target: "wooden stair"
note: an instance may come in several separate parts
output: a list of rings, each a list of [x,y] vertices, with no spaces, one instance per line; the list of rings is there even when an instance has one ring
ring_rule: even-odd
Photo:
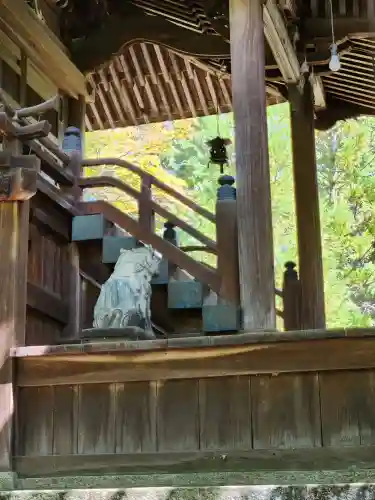
[[[163,257],[159,274],[153,281],[152,313],[159,336],[230,332],[240,330],[238,253],[237,240],[236,190],[233,186],[234,179],[228,176],[220,176],[215,215],[190,199],[138,167],[118,158],[82,159],[82,143],[79,129],[67,130],[62,149],[49,135],[50,126],[45,120],[37,122],[35,118],[55,107],[58,96],[37,106],[16,110],[0,87],[0,101],[2,108],[0,115],[0,132],[9,139],[17,139],[23,146],[23,153],[35,155],[31,159],[40,166],[33,179],[33,189],[27,191],[27,197],[36,194],[53,205],[52,215],[35,208],[29,214],[62,241],[74,241],[79,248],[81,258],[76,260],[76,249],[74,244],[67,269],[70,283],[69,303],[61,304],[62,310],[69,309],[63,324],[69,324],[72,341],[78,340],[80,328],[91,327],[94,306],[101,286],[109,277],[120,248],[124,245],[134,245],[137,240],[153,246]],[[283,290],[275,290],[275,296],[282,300],[283,308],[275,311],[283,318],[285,330],[301,330],[301,289],[294,263],[288,261],[284,275]],[[84,188],[109,187],[116,188],[132,198],[138,206],[138,221],[130,217],[104,201],[81,203]],[[161,199],[171,198],[183,208],[179,214],[191,209],[194,218],[201,217],[216,226],[216,241],[212,240],[166,208],[168,203],[159,204],[151,191],[154,187]],[[139,176],[141,190],[137,190],[113,176],[81,177],[83,168],[107,165],[122,169]],[[197,240],[201,245],[178,249],[175,240],[155,234],[155,214]],[[14,172],[30,165],[30,158],[2,155],[2,165],[16,167]],[[190,254],[196,251],[205,251],[218,257],[216,269],[194,259]],[[73,217],[73,239],[68,225]],[[56,297],[52,298],[57,307]],[[41,310],[45,313],[45,303]]]
[[[163,255],[158,274],[154,278],[152,284],[152,321],[169,334],[177,334],[196,333],[209,334],[238,331],[240,328],[238,307],[220,302],[217,293],[220,289],[220,280],[216,271],[198,262],[168,241],[153,233],[144,232],[138,222],[106,202],[81,203],[78,208],[86,214],[73,218],[72,239],[79,245],[82,263],[88,260],[88,247],[93,250],[97,260],[100,260],[102,271],[100,282],[102,283],[104,277],[109,275],[118,259],[121,248],[131,249],[135,247],[138,240],[150,245]],[[95,302],[91,299],[86,326],[89,327],[88,321],[92,313]],[[164,257],[169,254],[169,260]]]

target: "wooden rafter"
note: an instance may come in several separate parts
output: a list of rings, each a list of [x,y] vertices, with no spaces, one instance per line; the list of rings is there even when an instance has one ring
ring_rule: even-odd
[[[300,79],[300,65],[288,33],[283,19],[275,0],[267,0],[264,4],[263,10],[264,30],[265,36],[284,79],[288,83],[298,83]]]
[[[301,77],[300,64],[295,50],[291,41],[282,15],[275,0],[267,0],[264,5],[263,9],[264,29],[265,36],[273,54],[285,82],[294,84],[299,82]],[[320,108],[325,108],[325,103],[324,90],[322,84],[321,79],[315,75],[312,80],[315,105]]]

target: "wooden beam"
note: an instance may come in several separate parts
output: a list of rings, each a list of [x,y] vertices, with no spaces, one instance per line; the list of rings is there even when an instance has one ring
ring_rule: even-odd
[[[81,317],[83,313],[83,309],[81,306],[81,287],[80,264],[80,257],[79,248],[76,242],[71,242],[69,246],[68,267],[66,271],[69,275],[69,318],[68,323],[63,333],[63,337],[71,337],[78,338],[81,326]],[[69,99],[67,103],[68,108],[67,113],[65,127],[72,126],[78,128],[81,134],[81,151],[76,151],[71,153],[67,153],[70,157],[68,168],[74,180],[73,188],[70,190],[70,194],[75,203],[79,202],[82,196],[82,191],[78,185],[78,180],[81,176],[82,172],[82,159],[84,148],[85,124],[86,103],[84,99],[81,95],[78,100]]]
[[[319,463],[319,470],[347,470],[353,467],[368,469],[375,469],[375,446],[350,446],[346,447],[325,447],[294,449],[243,450],[239,451],[225,450],[174,452],[98,454],[87,455],[51,455],[38,457],[26,456],[15,456],[15,472],[23,477],[76,476],[87,474],[90,470],[94,475],[105,474],[111,474],[114,470],[118,474],[166,474],[175,474],[214,473],[260,471],[308,471],[315,472]]]
[[[275,0],[266,0],[263,6],[264,34],[271,49],[285,82],[290,83],[297,83],[300,79],[300,65],[282,16],[277,4]]]
[[[266,0],[263,7],[264,33],[271,50],[285,82],[297,84],[301,80],[300,64],[296,52],[290,39],[286,25],[278,6],[275,0]],[[325,96],[320,76],[313,76],[313,88],[315,103],[318,108],[325,108]]]
[[[61,297],[54,293],[46,290],[32,283],[27,283],[27,306],[63,324],[68,324],[69,308],[67,303],[61,299]]]
[[[270,183],[267,130],[265,73],[264,60],[264,40],[261,0],[230,0],[231,57],[233,106],[235,122],[237,207],[239,244],[239,260],[241,295],[244,328],[250,330],[275,328],[274,274],[273,269],[274,265]]]
[[[84,75],[76,68],[59,44],[56,42],[56,38],[50,30],[37,17],[31,8],[22,0],[0,0],[0,27],[25,53],[30,60],[45,73],[58,88],[64,91],[69,95],[76,98],[80,95],[87,95]]]
[[[14,401],[14,367],[10,355],[10,350],[15,347],[25,345],[26,325],[26,298],[29,228],[29,201],[0,202],[0,341],[0,472],[12,470],[13,440],[14,431],[13,427],[15,406]],[[3,136],[3,150],[18,156],[21,152],[21,145],[19,141]],[[18,97],[21,98],[22,89],[27,81],[27,65],[23,65],[21,69],[20,94]],[[1,73],[0,75],[0,87],[2,86]]]
[[[335,370],[369,369],[375,367],[375,348],[374,339],[370,337],[346,337],[338,338],[274,342],[270,341],[256,342],[239,345],[216,345],[207,346],[199,345],[200,338],[187,338],[167,340],[128,342],[126,351],[114,343],[61,346],[38,346],[34,348],[19,349],[16,362],[17,370],[17,385],[23,387],[58,385],[127,382],[192,378],[203,378],[246,375],[326,371]]]
[[[0,202],[0,279],[1,283],[0,292],[0,398],[0,471],[11,469],[12,429],[12,423],[14,408],[12,375],[13,371],[9,353],[10,349],[18,345],[24,345],[25,331],[26,298],[24,292],[26,285],[27,251],[28,233],[28,202]]]
[[[297,226],[299,263],[299,273],[302,299],[302,322],[303,328],[324,328],[325,324],[324,297],[324,285],[319,206],[319,198],[316,161],[314,123],[314,115],[311,86],[309,79],[305,79],[302,93],[294,86],[289,86],[289,94],[290,106],[294,180]]]
[[[56,213],[48,213],[48,210],[37,208],[32,207],[30,215],[30,222],[42,228],[49,233],[60,238],[65,242],[70,241],[71,229],[71,220],[70,224],[66,223],[63,219],[56,216]]]
[[[27,60],[28,85],[40,96],[44,99],[47,99],[56,94],[57,88],[52,82],[48,80],[43,72],[39,69],[29,60]],[[2,31],[0,29],[0,58],[6,62],[16,74],[21,75],[21,66],[19,63],[22,57],[22,52],[18,46]]]

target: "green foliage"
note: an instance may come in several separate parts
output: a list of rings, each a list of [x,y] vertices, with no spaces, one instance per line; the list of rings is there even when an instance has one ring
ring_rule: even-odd
[[[166,153],[171,147],[172,141],[182,140],[188,136],[191,126],[187,120],[183,122],[176,122],[168,126],[161,124],[128,128],[94,132],[87,135],[85,154],[87,158],[120,158],[134,164],[180,192],[184,192],[187,187],[184,181],[169,173],[160,165],[160,156]],[[134,199],[113,188],[99,188],[91,191],[90,196],[96,198],[104,199],[110,202],[120,209],[131,215],[136,216],[138,212],[137,204]],[[140,190],[140,177],[123,168],[105,165],[98,167],[86,168],[85,176],[98,176],[102,175],[115,176],[138,191]],[[159,203],[166,208],[171,208],[175,204],[165,193],[154,189],[154,196]]]
[[[316,148],[320,194],[327,319],[329,327],[342,326],[368,326],[375,323],[375,260],[372,245],[375,234],[374,204],[375,200],[374,147],[375,121],[369,117],[340,123],[328,132],[316,133]],[[218,135],[233,138],[233,117],[231,113],[223,116],[179,121],[169,124],[163,124],[88,134],[86,157],[120,156],[140,166],[174,188],[184,192],[198,203],[213,212],[215,208],[217,181],[220,174],[218,166],[209,164],[209,149],[206,142]],[[289,111],[288,104],[270,107],[268,113],[269,150],[273,219],[276,280],[276,287],[281,287],[284,262],[291,260],[298,262],[297,253]],[[156,192],[159,202],[211,238],[215,240],[215,229],[212,223]],[[115,174],[139,190],[139,179],[125,171],[108,167],[90,170],[90,175]],[[137,210],[133,200],[114,194],[113,190],[105,190],[104,196],[134,216]],[[185,234],[180,234],[181,245],[197,245],[196,241]],[[227,149],[232,163],[227,172],[234,175],[234,160],[233,145]],[[203,253],[199,258],[214,265],[213,257]],[[103,197],[102,191],[95,196]]]

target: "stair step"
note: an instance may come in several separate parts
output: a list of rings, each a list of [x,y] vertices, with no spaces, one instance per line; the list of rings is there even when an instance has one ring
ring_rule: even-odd
[[[202,308],[204,291],[202,283],[193,280],[185,281],[173,281],[168,282],[168,308],[173,309],[198,309]]]
[[[102,253],[102,262],[106,264],[115,264],[119,258],[121,249],[129,250],[136,247],[137,241],[134,237],[130,236],[103,236]]]
[[[158,274],[153,277],[151,283],[153,285],[167,285],[169,281],[169,264],[167,260],[166,259],[162,259],[159,266]]]
[[[237,307],[221,303],[216,294],[209,290],[201,282],[197,281],[185,271],[172,266],[164,257],[160,262],[159,273],[152,278],[153,295],[158,294],[164,297],[157,308],[153,307],[153,313],[163,327],[172,332],[195,331],[210,334],[240,331],[241,327],[241,315]],[[73,217],[72,230],[72,241],[82,242],[80,246],[87,245],[97,245],[98,257],[104,265],[114,265],[119,258],[121,249],[129,250],[136,247],[137,241],[133,236],[126,234],[121,234],[121,229],[116,227],[101,214]],[[92,338],[99,334],[95,332],[87,332],[88,336]],[[151,302],[155,304],[155,299]],[[112,337],[115,332],[111,332]]]
[[[108,221],[104,217],[102,214],[93,214],[95,215],[76,216],[73,218],[72,225],[72,241],[80,241],[95,240],[102,239],[109,225]]]

